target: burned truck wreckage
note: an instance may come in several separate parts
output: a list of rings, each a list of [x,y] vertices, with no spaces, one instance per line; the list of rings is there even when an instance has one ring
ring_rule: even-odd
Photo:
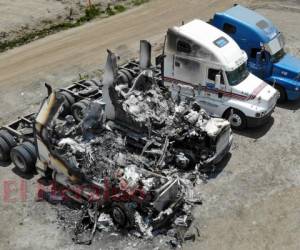
[[[92,98],[73,95],[71,91],[55,91],[47,84],[48,97],[44,100],[33,124],[34,138],[31,142],[35,147],[36,158],[29,162],[25,156],[21,154],[17,157],[11,157],[17,168],[36,160],[36,170],[44,176],[51,176],[55,182],[68,189],[69,198],[94,210],[93,216],[89,216],[93,225],[92,234],[94,234],[99,216],[104,213],[108,213],[116,226],[122,228],[137,228],[142,236],[150,237],[155,230],[175,224],[188,227],[191,221],[191,207],[199,201],[190,192],[198,176],[210,170],[213,165],[221,161],[231,148],[232,136],[229,122],[223,119],[210,117],[194,100],[174,100],[169,92],[163,85],[160,74],[160,68],[151,66],[151,47],[148,42],[142,41],[140,58],[139,62],[133,61],[119,67],[116,55],[109,50],[103,81],[89,85],[93,90]],[[71,106],[75,99],[83,105]],[[32,168],[22,166],[23,170]],[[86,90],[88,96],[91,90]]]

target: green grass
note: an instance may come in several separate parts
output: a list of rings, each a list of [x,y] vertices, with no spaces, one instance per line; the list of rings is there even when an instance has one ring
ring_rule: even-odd
[[[42,30],[34,31],[24,35],[23,37],[14,39],[10,41],[8,41],[0,42],[0,52],[25,44],[37,39],[38,38],[42,38],[50,34],[56,33],[56,32],[80,26],[84,23],[88,22],[97,17],[101,15],[101,9],[95,6],[92,6],[85,9],[85,15],[81,17],[77,20],[74,22],[69,22],[71,21],[61,23],[59,24],[54,24],[49,27]],[[48,21],[46,21],[50,24],[52,23]]]
[[[114,7],[115,11],[119,13],[124,12],[127,8],[125,6],[121,5],[115,5]]]
[[[136,6],[142,5],[143,4],[149,2],[149,0],[132,0],[132,4]]]
[[[109,16],[115,15],[116,14],[113,7],[110,6],[112,5],[108,4],[107,9],[106,7],[105,13]]]
[[[125,6],[121,5],[115,5],[113,6],[109,4],[108,5],[105,11],[105,12],[108,16],[112,16],[118,13],[124,12],[127,8]]]
[[[93,5],[85,9],[85,15],[81,17],[75,21],[66,21],[62,23],[56,24],[51,24],[53,21],[47,20],[41,22],[45,24],[50,26],[41,30],[39,30],[30,32],[19,38],[13,39],[14,40],[0,42],[0,53],[12,48],[23,45],[30,42],[54,33],[64,30],[80,26],[81,25],[94,19],[95,18],[104,14],[103,17],[107,16],[111,16],[125,11],[128,8],[125,6],[120,4],[116,5],[111,5],[109,4],[105,10],[106,11],[102,11],[99,7]],[[132,0],[131,3],[134,6],[138,6],[144,3],[149,2],[149,0]]]

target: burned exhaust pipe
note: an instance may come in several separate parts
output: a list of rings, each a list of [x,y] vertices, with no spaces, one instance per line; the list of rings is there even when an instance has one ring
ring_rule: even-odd
[[[143,69],[147,69],[151,67],[151,52],[152,48],[151,44],[147,41],[145,40],[141,40],[140,43],[140,68]]]

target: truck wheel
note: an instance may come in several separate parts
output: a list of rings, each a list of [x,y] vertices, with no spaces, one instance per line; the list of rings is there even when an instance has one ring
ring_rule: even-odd
[[[277,102],[280,103],[282,103],[286,101],[287,97],[286,93],[284,89],[284,88],[279,85],[276,84],[275,87],[278,92],[279,92],[280,96]]]
[[[75,102],[75,98],[69,93],[65,91],[63,91],[60,93],[64,96],[65,100],[63,104],[63,111],[60,113],[60,117],[65,117],[67,115],[71,113],[71,108],[72,106]]]
[[[115,224],[121,228],[132,228],[134,225],[134,214],[135,210],[128,205],[130,204],[127,204],[119,202],[115,202],[112,204],[111,211],[111,216]]]
[[[36,162],[36,158],[28,148],[28,146],[22,144],[12,149],[10,155],[11,159],[14,164],[21,172],[26,174],[31,173],[34,171]]]
[[[8,162],[10,159],[10,154],[11,148],[9,144],[1,137],[0,138],[0,161],[3,162]]]
[[[28,141],[24,142],[23,144],[27,151],[31,154],[35,161],[36,163],[37,158],[37,154],[36,149],[33,143]]]
[[[17,145],[16,141],[12,135],[8,132],[4,130],[1,130],[0,133],[0,161],[6,162],[10,160],[10,153],[11,149]]]
[[[89,105],[89,101],[85,100],[82,100],[72,105],[72,113],[74,118],[77,122],[81,122],[83,119],[85,115],[85,112]]]
[[[229,120],[230,123],[232,128],[239,130],[244,129],[246,126],[246,116],[240,111],[235,109],[231,109],[230,111],[229,109],[225,117]]]
[[[1,137],[11,146],[9,147],[14,147],[18,144],[17,143],[15,139],[8,131],[2,130],[0,132],[0,137]]]

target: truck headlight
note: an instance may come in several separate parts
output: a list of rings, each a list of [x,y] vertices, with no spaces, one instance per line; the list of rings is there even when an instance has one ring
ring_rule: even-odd
[[[295,87],[295,91],[299,91],[299,87]]]
[[[259,112],[254,115],[256,116],[254,117],[259,118],[264,116],[266,112]]]

